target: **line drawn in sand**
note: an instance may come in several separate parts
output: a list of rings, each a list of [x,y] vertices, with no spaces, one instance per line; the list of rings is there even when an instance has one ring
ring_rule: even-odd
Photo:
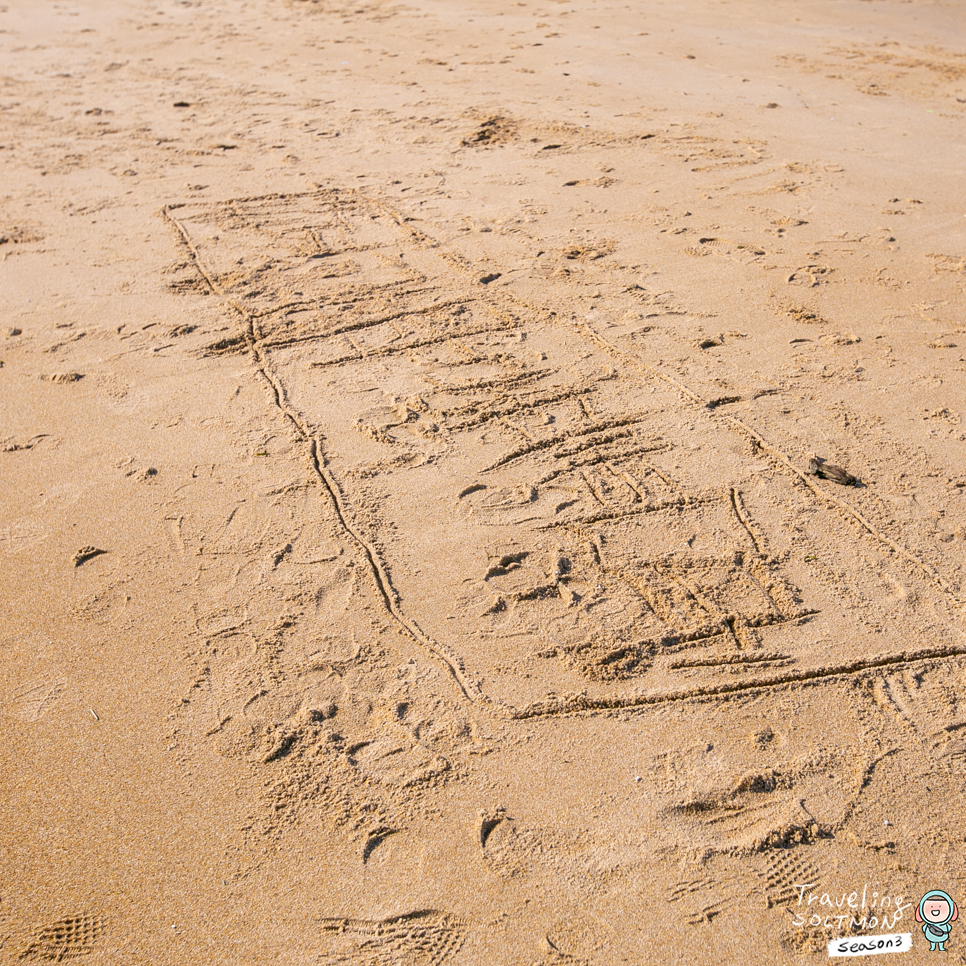
[[[966,758],[966,720],[960,707],[959,691],[962,669],[955,676],[955,669],[947,667],[929,669],[901,668],[876,676],[869,681],[867,687],[873,705],[885,719],[898,729],[904,744],[909,734],[926,748],[928,756],[950,768],[959,767]]]
[[[854,504],[826,489],[742,420],[699,396],[665,368],[618,349],[587,322],[528,304],[505,290],[480,284],[480,271],[377,198],[353,191],[317,190],[163,209],[210,289],[224,297],[241,322],[238,339],[308,454],[346,532],[367,561],[374,593],[401,631],[443,661],[469,701],[506,719],[599,711],[824,680],[965,653],[954,626],[962,605],[943,576],[869,521]],[[884,566],[899,570],[944,612],[926,628],[913,603],[893,611],[887,627],[853,622],[852,606],[882,595]],[[846,640],[828,640],[825,628],[852,625]],[[459,609],[441,616],[438,601],[457,600]],[[928,633],[931,647],[909,647]]]
[[[41,682],[23,686],[15,690],[9,700],[0,702],[0,713],[31,722],[37,721],[51,709],[67,689],[67,684],[62,681],[41,681]]]

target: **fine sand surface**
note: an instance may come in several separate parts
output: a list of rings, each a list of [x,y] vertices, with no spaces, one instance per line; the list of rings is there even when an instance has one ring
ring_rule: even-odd
[[[86,966],[576,966],[821,963],[839,935],[913,933],[913,950],[888,962],[932,961],[914,915],[919,896],[937,888],[966,903],[966,21],[962,0],[465,0],[4,0],[0,5],[0,719],[0,963],[81,961]],[[966,919],[954,925],[945,962],[966,963]],[[808,472],[814,456],[845,468],[857,485]]]

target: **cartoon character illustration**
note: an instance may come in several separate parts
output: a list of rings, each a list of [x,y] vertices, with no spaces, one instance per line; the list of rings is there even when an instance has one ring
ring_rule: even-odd
[[[915,919],[922,924],[922,932],[930,943],[930,951],[945,951],[945,945],[952,928],[952,924],[958,917],[958,910],[956,904],[946,892],[939,890],[933,890],[926,893],[919,903]]]

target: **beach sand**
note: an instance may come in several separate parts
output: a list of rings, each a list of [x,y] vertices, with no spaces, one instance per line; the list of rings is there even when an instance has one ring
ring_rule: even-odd
[[[910,962],[927,961],[915,904],[931,888],[966,900],[962,814],[966,808],[966,24],[956,0],[689,0],[635,3],[485,0],[5,0],[0,6],[0,725],[0,963],[496,966],[820,962],[840,935],[912,933]],[[809,471],[814,457],[845,469],[855,485]],[[966,962],[966,925],[952,925],[951,962]]]

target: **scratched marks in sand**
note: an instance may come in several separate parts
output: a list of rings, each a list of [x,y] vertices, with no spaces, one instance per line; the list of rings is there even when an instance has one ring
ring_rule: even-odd
[[[563,292],[557,310],[525,304],[491,283],[494,276],[438,244],[424,224],[354,191],[322,190],[304,195],[274,196],[167,209],[209,286],[226,298],[239,319],[232,346],[250,353],[282,410],[307,442],[347,532],[364,553],[383,604],[406,633],[448,665],[467,698],[513,717],[635,706],[674,698],[782,685],[959,652],[953,600],[941,578],[868,522],[851,504],[803,475],[790,458],[732,415],[724,414],[648,360],[620,350],[567,312]],[[896,598],[895,581],[918,592]],[[844,639],[832,628],[851,627]]]

